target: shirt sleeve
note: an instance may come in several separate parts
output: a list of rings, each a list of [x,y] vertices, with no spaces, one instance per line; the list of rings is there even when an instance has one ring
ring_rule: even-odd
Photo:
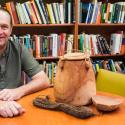
[[[31,77],[32,77],[36,74],[42,70],[42,68],[33,56],[29,51],[23,44],[22,46],[22,52],[21,56],[22,70],[27,73],[28,76]]]

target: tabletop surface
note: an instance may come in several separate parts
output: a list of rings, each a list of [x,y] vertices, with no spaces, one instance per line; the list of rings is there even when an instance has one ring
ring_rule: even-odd
[[[123,99],[123,103],[118,110],[115,111],[110,113],[101,113],[96,116],[91,117],[87,119],[79,119],[64,113],[63,112],[46,110],[47,109],[41,109],[34,106],[33,106],[32,102],[34,98],[40,95],[48,95],[53,97],[53,88],[51,88],[44,90],[24,97],[20,100],[18,101],[26,110],[26,112],[22,115],[16,117],[10,118],[4,118],[0,117],[0,125],[125,125],[125,98],[123,97],[118,96],[118,97]],[[107,94],[113,96],[115,95],[109,94]]]

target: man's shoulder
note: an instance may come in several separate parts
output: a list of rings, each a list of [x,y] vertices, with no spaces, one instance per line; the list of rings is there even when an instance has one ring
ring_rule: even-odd
[[[24,51],[26,47],[24,46],[26,45],[24,45],[19,42],[14,41],[10,40],[9,41],[10,47],[14,49],[14,48],[19,51],[22,50]]]
[[[9,40],[9,44],[12,46],[13,46],[17,48],[21,46],[22,45],[18,42],[14,42],[16,41]]]

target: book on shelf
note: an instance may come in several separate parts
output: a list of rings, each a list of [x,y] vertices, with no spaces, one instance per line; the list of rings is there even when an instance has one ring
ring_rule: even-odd
[[[109,44],[108,41],[103,35],[99,34],[89,34],[83,33],[79,34],[78,41],[78,49],[83,52],[86,50],[88,51],[88,53],[92,56],[97,55],[110,54],[108,55],[113,54],[123,54],[125,53],[124,50],[125,42],[124,42],[125,40],[123,31],[118,31],[114,33],[111,33],[111,35],[109,35],[110,39],[109,41],[111,42]]]
[[[106,39],[101,35],[97,35],[97,39],[99,39],[97,41],[99,42],[101,47],[100,47],[102,50],[102,54],[110,54],[110,49]]]
[[[29,11],[29,15],[31,20],[33,24],[38,24],[39,23],[37,19],[38,19],[33,8],[33,4],[32,6],[31,2],[28,1],[25,3],[28,11]]]
[[[16,8],[19,20],[20,23],[23,24],[27,24],[27,22],[24,11],[20,3],[16,3]],[[29,15],[30,15],[28,10],[25,4],[26,11],[28,14]]]
[[[69,33],[66,37],[66,51],[64,52],[69,53],[71,53],[73,51],[73,47],[74,35],[70,34]]]
[[[69,24],[74,22],[75,21],[74,12],[75,11],[74,4],[74,0],[67,0],[60,2],[51,2],[49,3],[42,0],[31,0],[29,1],[25,1],[20,3],[20,2],[13,1],[9,2],[6,3],[6,7],[11,14],[13,19],[13,23],[16,24],[49,24],[60,24],[69,23]]]
[[[26,7],[25,3],[23,3],[21,4],[23,11],[24,16],[26,20],[25,24],[26,23],[27,24],[31,24],[30,16]],[[18,15],[19,15],[19,14],[18,13]],[[15,22],[15,24],[16,24],[16,23]]]
[[[86,50],[87,50],[90,55],[95,55],[102,54],[100,55],[107,54],[111,54],[110,46],[109,45],[105,37],[100,34],[89,34],[81,33],[79,36],[78,45],[78,49],[83,52]]]
[[[118,64],[119,64],[121,68],[123,73],[125,73],[125,63],[124,63],[121,61],[119,61]]]
[[[50,62],[44,61],[42,62],[44,63],[40,64],[42,68],[47,75],[50,80],[51,85],[53,85],[55,81],[55,76],[56,72],[57,68],[56,70],[57,64],[56,62]]]
[[[122,72],[122,70],[118,62],[114,62],[115,66],[117,72]]]
[[[113,33],[112,35],[111,33],[110,43],[111,53],[114,54],[120,54],[121,46],[122,42],[122,38],[123,34],[121,33]]]
[[[73,23],[74,21],[74,1],[72,0],[65,0],[64,3],[65,11],[64,16],[65,14],[65,23]]]
[[[50,18],[50,22],[53,24],[57,23],[55,21],[54,14],[52,8],[52,4],[46,4],[48,12]]]
[[[106,54],[106,50],[104,44],[100,35],[95,36],[97,37],[97,44],[99,51],[100,54]]]
[[[96,72],[94,73],[98,73],[99,69],[104,69],[109,70],[113,72],[116,72],[123,73],[124,75],[125,71],[125,63],[122,61],[114,61],[113,59],[109,59],[107,60],[96,60],[92,61],[94,71]]]
[[[35,34],[33,35],[28,34],[21,36],[16,36],[14,33],[10,38],[10,39],[16,41],[14,42],[19,42],[27,47],[32,54],[33,52],[34,57],[38,58],[43,57],[56,57],[61,56],[65,54],[65,52],[69,53],[73,51],[73,46],[74,36],[71,34],[62,33],[58,35],[59,34],[53,33],[51,33],[51,34],[47,36],[43,35],[39,35]]]
[[[42,13],[44,13],[42,14],[42,17],[44,19],[44,22],[46,22],[46,24],[49,24],[50,23],[50,19],[48,13],[45,2],[43,2],[43,0],[40,0],[38,1],[40,5],[39,9],[41,9]],[[41,7],[41,8],[40,8]],[[45,18],[45,19],[44,18]]]
[[[78,40],[78,46],[79,44],[78,49],[82,52],[84,52],[84,35],[82,34],[80,34]]]
[[[80,23],[85,23],[86,21],[87,16],[89,9],[90,3],[82,3],[81,1],[80,6],[80,10],[82,11],[78,14],[82,14],[81,15]]]
[[[42,24],[39,13],[38,12],[36,5],[34,1],[35,0],[32,0],[30,3],[34,13],[39,24]]]
[[[99,1],[95,0],[92,2],[84,2],[81,0],[79,0],[78,3],[78,16],[79,20],[78,18],[79,23],[93,24],[94,23],[98,24],[103,23],[124,23],[125,21],[125,2],[114,2],[114,3]]]
[[[6,3],[7,10],[10,12],[11,12],[12,18],[14,24],[19,24],[19,21],[17,13],[15,6],[13,2],[10,2]]]
[[[124,33],[122,40],[121,47],[121,51],[120,52],[121,54],[125,54],[125,35]]]
[[[35,3],[37,7],[41,21],[43,24],[47,24],[47,20],[46,20],[44,11],[43,10],[43,5],[39,0],[35,0]]]
[[[96,35],[92,34],[91,37],[92,37],[92,41],[94,52],[93,56],[94,55],[97,55],[98,54],[97,41]]]
[[[96,22],[97,15],[98,11],[98,4],[97,0],[94,0],[93,3],[94,6],[92,16],[90,24],[91,22],[91,24]]]

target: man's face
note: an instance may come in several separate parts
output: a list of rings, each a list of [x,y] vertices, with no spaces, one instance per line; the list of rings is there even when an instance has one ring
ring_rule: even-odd
[[[5,45],[6,47],[6,45],[8,41],[8,39],[12,31],[12,27],[10,23],[10,17],[8,13],[3,11],[0,11],[0,48],[3,48]]]

